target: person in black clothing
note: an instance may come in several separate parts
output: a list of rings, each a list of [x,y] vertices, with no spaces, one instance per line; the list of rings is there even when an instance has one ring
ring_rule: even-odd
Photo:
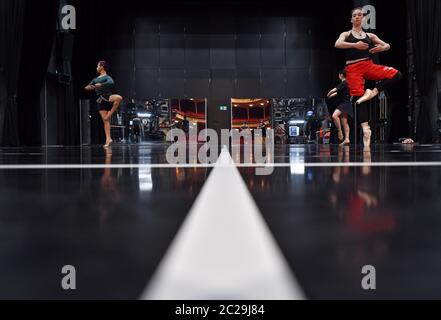
[[[350,144],[350,129],[348,121],[348,117],[353,117],[353,109],[352,104],[350,100],[350,95],[348,86],[346,80],[346,70],[339,71],[339,78],[341,82],[338,86],[330,91],[327,95],[328,99],[337,99],[337,107],[335,111],[332,116],[334,124],[335,124],[338,132],[338,138],[342,146]]]
[[[266,144],[267,132],[267,122],[265,120],[261,120],[261,122],[258,127],[258,129],[262,130],[262,140],[263,144]]]
[[[190,124],[187,118],[187,116],[184,116],[184,118],[182,122],[182,129],[185,133],[187,135],[189,134],[190,126]]]
[[[123,99],[120,95],[113,94],[114,81],[107,73],[108,68],[108,64],[104,61],[99,61],[97,67],[97,72],[99,76],[91,81],[88,86],[85,87],[85,90],[90,91],[96,91],[98,109],[104,124],[104,128],[106,137],[106,144],[103,146],[106,148],[111,146],[113,142],[111,135],[111,129],[110,120],[112,116],[118,109]]]

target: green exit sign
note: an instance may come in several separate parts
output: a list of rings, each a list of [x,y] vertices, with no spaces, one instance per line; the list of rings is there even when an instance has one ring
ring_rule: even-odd
[[[228,107],[226,106],[221,106],[219,107],[220,111],[228,111]]]

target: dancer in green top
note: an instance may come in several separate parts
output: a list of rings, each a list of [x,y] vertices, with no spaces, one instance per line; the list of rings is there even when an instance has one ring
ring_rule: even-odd
[[[107,73],[108,68],[108,64],[104,61],[99,61],[97,67],[97,72],[99,76],[91,81],[88,86],[85,87],[85,90],[90,91],[95,91],[97,97],[97,101],[99,112],[103,121],[106,138],[106,144],[103,146],[106,148],[111,146],[113,142],[111,135],[111,129],[110,120],[112,116],[118,109],[123,99],[120,95],[113,94],[114,81]]]

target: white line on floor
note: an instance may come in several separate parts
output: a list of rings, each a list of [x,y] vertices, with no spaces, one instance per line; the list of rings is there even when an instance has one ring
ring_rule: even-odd
[[[296,300],[305,299],[304,295],[262,216],[243,179],[235,167],[227,150],[225,150],[219,159],[218,164],[210,175],[188,216],[141,298],[147,300]]]
[[[70,170],[81,169],[136,169],[149,168],[154,169],[197,168],[214,168],[217,164],[49,164],[47,165],[43,164],[41,165],[0,165],[0,170],[47,170],[66,169]],[[430,167],[441,167],[441,162],[339,162],[313,163],[294,162],[290,163],[258,164],[252,163],[246,164],[248,163],[220,165],[223,167],[256,168],[268,167],[281,168],[288,168],[292,166],[303,166],[309,168],[322,168],[345,167]]]

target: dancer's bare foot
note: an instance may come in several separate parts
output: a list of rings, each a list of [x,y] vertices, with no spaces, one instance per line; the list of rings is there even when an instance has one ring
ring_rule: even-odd
[[[347,139],[343,141],[339,146],[343,147],[346,146],[350,145],[350,140],[347,140]]]
[[[357,100],[357,104],[359,104],[359,105],[363,103],[371,100],[377,96],[378,94],[378,90],[376,89],[372,90],[368,89],[365,92],[365,93],[361,98]]]
[[[111,141],[107,141],[105,145],[102,147],[107,148],[111,147],[112,143],[113,145],[113,140],[109,140]]]
[[[344,135],[342,131],[340,131],[342,130],[338,131],[338,137],[339,141],[343,141],[344,139]]]

